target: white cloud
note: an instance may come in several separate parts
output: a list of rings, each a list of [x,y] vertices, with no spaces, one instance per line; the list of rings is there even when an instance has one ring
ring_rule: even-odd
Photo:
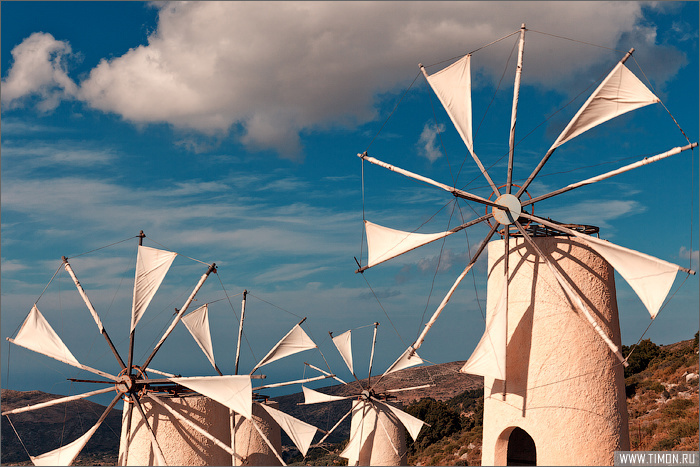
[[[51,34],[35,32],[12,50],[13,64],[6,77],[2,82],[2,101],[5,106],[12,106],[17,100],[29,95],[38,94],[42,98],[36,106],[41,112],[49,111],[57,107],[61,100],[75,95],[77,91],[77,86],[67,74],[66,61],[72,54],[71,46],[66,42],[56,40]]]
[[[697,268],[700,258],[700,251],[687,249],[685,246],[681,246],[680,251],[679,249],[678,257],[682,259],[691,261],[692,267]]]
[[[518,29],[522,21],[533,31],[528,34],[527,80],[531,83],[553,84],[577,78],[579,72],[598,62],[605,49],[584,46],[572,41],[554,41],[545,53],[536,53],[549,38],[535,32],[540,30],[613,48],[630,38],[642,41],[645,49],[657,52],[655,29],[637,26],[642,18],[642,4],[633,2],[275,2],[174,2],[161,4],[157,29],[148,38],[148,43],[131,49],[120,57],[103,59],[76,88],[66,72],[63,60],[71,54],[70,45],[43,33],[35,33],[13,49],[14,63],[3,85],[3,98],[11,102],[28,95],[39,94],[44,111],[56,107],[60,98],[76,96],[101,111],[114,113],[133,123],[167,122],[175,127],[218,137],[232,134],[252,149],[272,149],[287,158],[299,157],[302,150],[299,134],[338,125],[353,125],[374,119],[377,95],[404,87],[417,71],[417,62],[433,63],[467,52]],[[502,73],[502,58],[476,53],[473,66],[481,79],[496,79]],[[657,71],[662,78],[674,75],[682,57],[678,56],[673,64]],[[498,44],[508,54],[512,42]]]
[[[439,134],[445,131],[445,125],[441,124],[437,125],[430,123],[426,123],[421,133],[417,146],[419,150],[419,154],[427,158],[431,163],[436,161],[442,154],[439,145],[439,140],[438,138]]]

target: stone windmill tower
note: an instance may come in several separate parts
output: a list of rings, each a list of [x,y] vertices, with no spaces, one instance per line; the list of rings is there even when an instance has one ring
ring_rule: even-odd
[[[620,351],[621,341],[613,270],[617,271],[637,294],[654,319],[680,270],[693,275],[689,269],[595,238],[596,227],[563,224],[534,214],[533,204],[696,147],[698,143],[691,143],[533,198],[527,189],[557,148],[592,128],[618,116],[660,101],[625,65],[633,49],[618,62],[590,96],[521,185],[513,183],[515,132],[526,29],[524,25],[510,36],[519,35],[517,62],[511,118],[507,171],[504,185],[496,185],[473,148],[471,111],[471,53],[430,76],[421,64],[421,70],[451,119],[492,193],[486,198],[372,158],[365,152],[358,156],[363,160],[446,191],[455,197],[482,205],[485,214],[448,231],[431,234],[397,231],[364,220],[369,258],[360,272],[416,248],[480,223],[487,223],[490,230],[413,345],[403,355],[409,359],[423,343],[426,336],[459,285],[483,252],[488,249],[488,292],[484,334],[462,371],[484,376],[485,393],[482,465],[612,465],[614,451],[630,449],[623,372],[627,364]],[[492,241],[497,231],[501,238]]]

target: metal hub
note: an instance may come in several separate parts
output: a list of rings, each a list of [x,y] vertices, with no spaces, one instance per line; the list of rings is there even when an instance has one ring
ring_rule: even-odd
[[[519,218],[522,211],[522,207],[518,198],[511,194],[503,194],[496,199],[494,202],[505,209],[493,208],[493,214],[496,221],[504,225],[509,225],[514,223]]]
[[[146,379],[146,377],[142,370],[138,367],[134,366],[131,374],[126,374],[127,369],[122,370],[118,376],[115,385],[115,390],[119,393],[123,395],[134,393],[143,393],[145,390],[145,385],[136,383],[136,379]]]

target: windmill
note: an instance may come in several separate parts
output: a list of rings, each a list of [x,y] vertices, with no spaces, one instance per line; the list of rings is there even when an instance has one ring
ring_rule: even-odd
[[[351,329],[335,337],[330,333],[333,342],[361,390],[357,393],[347,396],[336,396],[325,394],[302,386],[305,400],[303,404],[312,404],[352,399],[352,407],[326,434],[317,444],[321,444],[351,414],[350,440],[340,456],[348,459],[348,465],[406,465],[406,449],[403,425],[414,441],[425,423],[400,409],[391,402],[394,393],[425,388],[431,385],[392,389],[381,392],[376,390],[378,382],[389,373],[424,362],[414,353],[409,361],[401,358],[388,368],[373,384],[371,375],[374,357],[378,323],[375,322],[369,364],[368,378],[366,386],[358,379],[354,371],[351,340]],[[334,377],[342,383],[349,384],[339,378]]]
[[[191,428],[208,443],[212,443],[230,456],[241,457],[229,444],[213,436],[191,419],[166,404],[165,399],[197,393],[220,403],[226,410],[226,415],[234,413],[251,421],[254,428],[252,374],[263,365],[296,352],[316,347],[298,324],[277,344],[249,375],[223,375],[216,366],[212,352],[206,351],[219,376],[182,377],[148,367],[182,318],[202,348],[211,351],[211,340],[203,333],[208,324],[206,305],[184,318],[187,311],[210,274],[218,272],[215,264],[206,264],[206,270],[189,294],[148,356],[140,366],[134,363],[134,343],[137,326],[179,253],[143,246],[145,235],[142,230],[137,237],[139,239],[129,334],[128,358],[125,362],[104,326],[101,319],[67,258],[62,257],[62,263],[49,283],[63,270],[69,275],[120,368],[117,375],[81,364],[54,330],[39,309],[37,299],[14,338],[8,338],[9,342],[79,369],[93,373],[101,378],[97,380],[70,379],[71,381],[98,384],[104,388],[3,412],[5,416],[38,410],[48,407],[115,391],[115,395],[95,424],[79,438],[50,452],[30,457],[34,465],[70,465],[119,401],[124,400],[124,408],[119,463],[126,466],[129,462],[130,441],[135,437],[131,434],[132,426],[142,426],[148,450],[154,453],[148,461],[167,466],[166,456],[161,446],[155,429],[149,421],[148,407],[161,407],[183,426]],[[267,412],[285,428],[296,427],[302,432],[300,444],[303,450],[303,440],[308,438],[307,447],[314,433],[309,434],[311,426],[271,409]],[[184,447],[179,446],[167,454],[177,456]],[[166,378],[151,378],[148,373],[162,375]],[[299,441],[300,437],[292,435],[293,441]],[[140,423],[131,423],[138,418]],[[218,458],[215,463],[222,464]]]
[[[420,70],[445,109],[492,194],[487,198],[376,159],[365,152],[357,155],[364,161],[448,192],[456,198],[482,205],[486,213],[449,230],[430,234],[394,230],[364,220],[368,251],[367,265],[359,268],[358,273],[412,250],[479,224],[488,224],[489,231],[414,343],[403,353],[407,359],[415,354],[459,285],[488,246],[489,266],[487,309],[484,334],[461,371],[484,376],[486,396],[482,464],[531,463],[597,464],[612,463],[612,452],[629,446],[622,366],[627,364],[620,350],[620,335],[612,267],[627,281],[654,319],[662,306],[679,271],[694,275],[692,270],[591,236],[598,228],[567,224],[534,214],[534,204],[696,148],[682,132],[687,144],[535,197],[528,193],[534,180],[559,147],[591,129],[626,113],[661,101],[624,65],[635,49],[629,50],[605,77],[525,179],[514,184],[515,135],[526,28],[524,23],[520,29],[494,42],[517,35],[518,52],[510,124],[508,159],[504,185],[497,184],[476,152],[472,133],[471,66],[472,52],[430,75],[421,64]],[[576,329],[569,341],[556,331]],[[490,241],[498,231],[502,240]],[[554,327],[553,316],[563,320]],[[584,457],[587,450],[598,457]],[[544,426],[551,425],[553,432],[546,432]],[[565,390],[564,382],[576,391]],[[556,390],[567,394],[562,399]],[[558,449],[550,440],[557,439]]]

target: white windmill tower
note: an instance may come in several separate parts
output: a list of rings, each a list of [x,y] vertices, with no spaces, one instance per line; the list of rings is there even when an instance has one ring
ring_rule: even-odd
[[[378,323],[374,323],[374,330],[370,356],[367,386],[363,385],[354,372],[351,339],[351,329],[335,337],[331,334],[332,340],[354,378],[359,386],[360,392],[347,396],[335,396],[321,393],[303,386],[304,404],[312,404],[352,399],[352,407],[326,434],[318,443],[322,443],[351,414],[350,440],[340,456],[348,459],[348,465],[406,465],[406,448],[404,426],[414,441],[425,423],[402,410],[392,401],[394,393],[425,388],[430,385],[385,390],[381,392],[377,390],[377,385],[383,377],[398,370],[423,363],[419,356],[414,353],[409,360],[403,356],[388,368],[373,384],[371,375],[374,357]],[[334,378],[342,383],[348,384],[339,378]]]
[[[462,371],[485,376],[485,399],[482,461],[484,465],[528,464],[563,465],[612,463],[614,451],[630,449],[622,367],[627,364],[620,351],[621,342],[612,267],[632,286],[654,320],[679,271],[694,275],[694,271],[590,236],[597,228],[567,225],[534,215],[532,205],[583,186],[590,185],[696,147],[697,143],[688,144],[532,198],[528,189],[557,148],[588,130],[618,116],[660,101],[625,65],[632,49],[617,63],[576,114],[530,174],[517,186],[513,178],[516,122],[526,27],[507,36],[519,35],[518,56],[511,116],[507,172],[504,185],[497,185],[475,152],[472,136],[471,53],[430,76],[421,64],[422,72],[445,109],[492,192],[490,197],[480,196],[397,167],[369,156],[366,151],[358,156],[363,160],[446,191],[455,197],[485,206],[486,214],[450,230],[432,234],[398,231],[365,221],[369,262],[359,272],[416,248],[481,223],[489,223],[490,230],[413,345],[405,351],[406,358],[414,354],[463,279],[488,245],[489,254],[487,311],[484,334]],[[497,231],[503,239],[489,242]]]
[[[95,424],[79,438],[50,452],[29,457],[35,465],[70,465],[119,401],[125,400],[119,463],[125,465],[129,463],[130,442],[137,438],[131,427],[138,427],[146,441],[141,449],[149,452],[146,463],[185,465],[189,463],[207,463],[223,465],[231,462],[231,457],[242,457],[231,448],[230,437],[229,415],[232,411],[250,421],[254,428],[252,375],[225,375],[198,377],[181,377],[150,368],[149,364],[185,314],[210,274],[217,272],[215,264],[206,264],[207,268],[146,359],[139,365],[134,363],[134,341],[136,328],[178,254],[141,245],[145,236],[142,231],[138,236],[139,240],[129,335],[128,359],[124,361],[106,330],[96,310],[65,256],[49,285],[62,269],[69,275],[120,368],[116,375],[80,363],[38,309],[39,296],[14,338],[7,338],[12,343],[98,376],[101,380],[69,380],[97,384],[103,388],[3,412],[5,416],[38,410],[52,406],[116,391],[115,395]],[[316,347],[298,325],[257,365],[259,366],[295,352]],[[274,414],[274,418],[283,426],[294,426],[304,433],[300,449],[311,442],[310,426],[284,414]],[[173,401],[180,395],[189,393],[199,400],[209,399],[220,403],[220,407],[212,407],[210,400],[188,406],[187,402],[175,410],[165,400]],[[153,417],[157,407],[162,407],[161,414],[169,414],[169,423],[178,425],[174,441],[166,436],[159,437],[159,431],[167,431],[159,414]],[[206,316],[206,306],[194,312],[194,317],[187,318],[188,325],[201,337],[203,327],[194,324],[197,316]],[[210,411],[221,412],[220,408],[225,408],[224,428],[209,423]],[[166,378],[150,378],[149,374],[158,373]],[[191,414],[203,409],[203,417],[196,417]],[[195,447],[190,439],[197,439],[201,444]],[[182,442],[182,436],[188,437],[188,443]],[[166,450],[160,445],[167,439]],[[187,435],[181,435],[187,429],[192,429]],[[154,419],[161,426],[153,427]],[[217,438],[223,434],[224,440]],[[294,441],[300,440],[292,435]]]

